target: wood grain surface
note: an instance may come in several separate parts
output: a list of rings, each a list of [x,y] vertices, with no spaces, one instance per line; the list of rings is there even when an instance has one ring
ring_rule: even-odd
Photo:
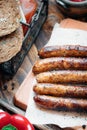
[[[20,86],[16,93],[14,95],[14,104],[20,108],[24,109],[22,110],[26,110],[26,109],[28,105],[28,101],[31,93],[31,89],[33,88],[34,84],[36,84],[36,82],[34,74],[32,73],[32,69],[31,69],[26,77],[23,82]]]

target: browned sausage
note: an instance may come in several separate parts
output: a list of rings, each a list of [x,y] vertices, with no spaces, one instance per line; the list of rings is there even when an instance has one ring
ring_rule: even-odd
[[[40,83],[36,84],[33,88],[34,92],[41,95],[50,95],[60,97],[68,97],[83,98],[87,98],[87,86],[78,86],[74,85],[76,86],[72,85],[65,85],[57,84],[43,83]]]
[[[36,61],[36,62],[33,67],[33,71],[35,74],[47,71],[58,70],[69,70],[67,69],[72,70],[87,70],[87,58],[67,58],[61,57],[63,58],[59,57],[55,58],[57,57],[53,58],[48,58]]]
[[[87,111],[87,100],[85,99],[68,98],[56,97],[42,95],[38,95],[34,97],[34,101],[40,106],[44,108],[50,109],[65,110],[74,111],[72,110],[81,111]]]
[[[38,53],[38,55],[42,58],[57,57],[87,57],[87,47],[83,46],[75,45],[77,46],[73,45],[66,45],[64,46],[47,46],[49,47],[46,46],[41,49]]]
[[[44,72],[36,75],[36,79],[38,83],[87,83],[87,71],[69,71],[65,70],[63,71],[56,71]]]

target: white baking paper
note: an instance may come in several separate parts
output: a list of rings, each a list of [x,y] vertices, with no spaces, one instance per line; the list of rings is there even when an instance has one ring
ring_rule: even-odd
[[[87,46],[87,31],[82,30],[78,29],[73,29],[67,28],[69,29],[65,28],[62,28],[58,26],[60,25],[56,23],[52,32],[52,33],[51,37],[49,41],[46,45],[47,46],[62,45],[78,45]]]
[[[84,124],[87,124],[87,114],[74,112],[61,112],[49,110],[43,109],[37,106],[36,105],[33,99],[34,94],[32,90],[30,97],[28,106],[25,116],[29,119],[32,124],[47,124],[51,123],[56,124],[62,127],[75,126],[80,126]]]
[[[29,119],[31,123],[36,124],[46,124],[51,123],[56,124],[62,127],[75,126],[80,126],[84,124],[87,124],[87,114],[85,113],[69,112],[62,112],[61,110],[61,112],[49,110],[43,109],[37,106],[36,105],[34,101],[33,102],[33,97],[35,93],[34,93],[32,89],[30,96],[27,110],[25,116]],[[70,44],[78,44],[86,46],[87,44],[87,32],[85,31],[77,30],[73,29],[69,29],[67,30],[69,31],[65,31],[68,29],[65,29],[59,28],[58,24],[57,23],[54,27],[51,37],[47,45],[56,45],[60,43],[63,44],[65,43]]]

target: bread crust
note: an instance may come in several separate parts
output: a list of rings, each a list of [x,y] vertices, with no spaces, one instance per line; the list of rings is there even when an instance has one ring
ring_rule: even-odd
[[[20,13],[18,2],[17,0],[0,0],[0,37],[7,35],[11,33],[17,29],[19,27],[20,21],[21,16]]]
[[[21,24],[20,26],[17,30],[12,33],[1,38],[0,39],[0,63],[6,62],[7,61],[14,57],[20,50],[22,46],[22,42],[24,37],[23,34],[23,30]]]

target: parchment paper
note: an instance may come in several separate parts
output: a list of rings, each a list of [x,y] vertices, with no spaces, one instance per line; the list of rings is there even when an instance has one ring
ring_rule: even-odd
[[[47,46],[62,45],[78,45],[87,46],[87,31],[82,30],[78,29],[63,28],[59,27],[59,25],[60,24],[56,23],[53,29],[52,34],[50,38],[50,39],[46,45]]]
[[[31,123],[36,124],[46,124],[51,123],[56,124],[62,127],[76,126],[80,126],[86,124],[87,124],[87,114],[85,113],[69,112],[62,112],[61,110],[61,112],[49,110],[43,109],[37,106],[36,105],[33,100],[33,97],[35,94],[32,89],[30,96],[27,110],[25,116],[29,119]],[[54,27],[51,37],[47,45],[45,46],[50,45],[57,45],[58,43],[65,44],[65,43],[68,44],[76,44],[74,45],[78,44],[86,46],[87,44],[87,32],[85,31],[73,29],[70,29],[66,30],[68,29],[59,28],[59,26],[57,23]]]

